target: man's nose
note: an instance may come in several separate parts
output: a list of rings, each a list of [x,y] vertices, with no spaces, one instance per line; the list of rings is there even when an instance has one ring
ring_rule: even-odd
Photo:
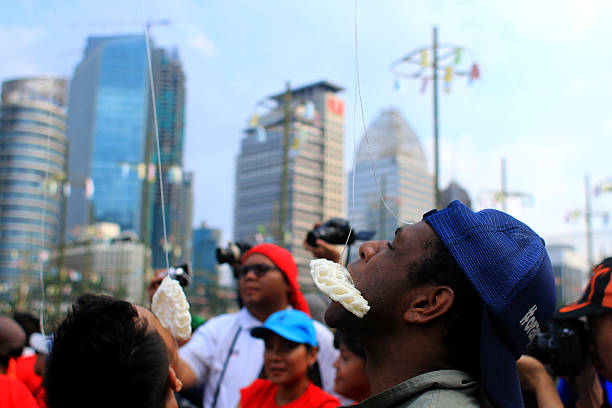
[[[382,241],[368,241],[360,246],[359,253],[360,257],[364,262],[368,262],[370,258],[376,254],[385,243]]]

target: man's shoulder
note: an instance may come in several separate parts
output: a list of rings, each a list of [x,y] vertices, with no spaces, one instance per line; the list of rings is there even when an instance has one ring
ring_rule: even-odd
[[[393,407],[402,408],[408,407],[413,408],[446,407],[480,407],[481,405],[477,395],[468,394],[461,390],[441,388],[433,388],[423,392],[412,399],[407,400],[400,404]]]
[[[358,407],[367,408],[373,407],[400,408],[420,408],[440,406],[445,407],[481,407],[480,400],[479,383],[464,372],[453,370],[440,370],[419,375],[394,386],[362,402]]]

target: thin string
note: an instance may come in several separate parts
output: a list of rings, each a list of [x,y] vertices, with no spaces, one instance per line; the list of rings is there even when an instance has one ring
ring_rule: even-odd
[[[42,251],[46,251],[45,239],[46,227],[45,229],[46,212],[49,184],[50,158],[50,153],[51,145],[50,147],[51,111],[50,113],[51,106],[47,111],[47,117],[48,125],[46,130],[47,136],[47,155],[45,175],[43,186],[44,195],[43,196],[43,208],[41,221],[42,239]],[[45,335],[44,322],[44,312],[46,305],[45,286],[43,277],[44,261],[41,253],[39,253],[39,282],[41,293],[41,304],[39,318],[39,324],[42,335]]]
[[[153,106],[153,114],[156,143],[158,167],[158,173],[161,199],[162,217],[164,240],[164,246],[166,265],[167,271],[170,268],[166,225],[165,206],[164,197],[163,180],[160,147],[157,114],[156,97],[153,76],[149,35],[148,23],[146,19],[145,8],[145,0],[141,0],[142,16],[143,16],[147,57],[152,102]]]
[[[357,79],[357,69],[355,69],[354,82],[354,90],[353,117],[353,164],[352,179],[351,202],[349,214],[349,220],[350,230],[340,256],[341,260],[346,250],[347,250],[349,241],[352,233],[353,233],[353,222],[355,202],[355,183],[356,161],[356,129],[355,125],[356,121],[357,97],[357,88],[358,84]],[[354,0],[354,33],[355,55],[355,68],[358,66],[357,52],[357,0]],[[347,263],[350,261],[348,258]]]
[[[389,213],[397,220],[405,224],[412,224],[412,222],[405,220],[398,216],[389,206],[384,198],[378,179],[368,136],[364,112],[363,102],[361,92],[358,57],[357,24],[357,0],[355,0],[355,20],[354,24],[355,30],[354,38],[355,48],[355,62],[356,86],[360,104],[362,124],[366,141],[374,179],[376,184],[379,196]],[[353,195],[354,193],[354,177],[353,179]],[[354,163],[356,159],[354,156]]]

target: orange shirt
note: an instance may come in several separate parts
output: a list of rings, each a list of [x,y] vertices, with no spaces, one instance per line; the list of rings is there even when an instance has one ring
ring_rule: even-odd
[[[278,387],[269,380],[257,379],[248,387],[241,389],[241,400],[240,404],[241,408],[259,408],[263,407],[268,408],[335,408],[341,406],[338,399],[311,383],[303,394],[297,399],[285,405],[279,406],[275,403],[275,398]]]
[[[39,408],[34,398],[26,386],[22,384],[19,380],[12,378],[0,373],[0,407],[5,408]]]

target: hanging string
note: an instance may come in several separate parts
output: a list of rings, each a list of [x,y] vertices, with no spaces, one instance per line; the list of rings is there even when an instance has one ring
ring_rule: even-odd
[[[353,160],[352,179],[351,201],[349,215],[349,220],[350,230],[340,256],[341,260],[349,245],[348,243],[353,232],[353,225],[355,201],[355,184],[356,162],[356,129],[355,125],[356,121],[357,97],[357,71],[355,68],[354,81],[353,122]],[[355,67],[357,67],[357,0],[354,0],[354,31],[355,53]],[[351,260],[347,259],[347,264]]]
[[[149,25],[146,18],[145,7],[145,0],[141,0],[142,16],[143,16],[145,36],[146,47],[149,78],[151,91],[151,95],[153,107],[153,113],[155,136],[157,153],[159,185],[160,189],[164,241],[164,249],[165,253],[166,269],[169,270],[170,266],[169,260],[167,234],[164,197],[163,180],[158,126],[157,113],[156,97],[153,76],[151,52],[149,36]],[[144,164],[148,166],[148,163]]]
[[[355,7],[355,19],[354,24],[355,30],[354,37],[355,59],[356,93],[359,97],[362,124],[363,128],[372,170],[379,197],[390,214],[397,220],[405,224],[413,224],[413,222],[405,220],[398,216],[390,207],[383,196],[376,172],[376,170],[366,127],[363,103],[361,92],[358,57],[357,24],[357,0],[354,1]],[[354,194],[354,175],[353,177],[353,196]],[[356,159],[354,156],[354,162]],[[381,233],[385,233],[382,230]]]
[[[46,228],[45,226],[47,202],[49,186],[50,157],[51,141],[50,131],[51,127],[51,106],[47,111],[47,117],[48,125],[46,130],[47,136],[47,155],[45,175],[43,186],[43,208],[41,221],[42,243],[41,247],[44,248],[40,251],[46,251],[45,238]],[[39,318],[39,324],[41,333],[45,336],[44,321],[44,312],[46,305],[45,287],[43,273],[44,275],[44,258],[43,253],[39,252],[38,260],[39,262],[39,282],[41,293],[41,302]]]

